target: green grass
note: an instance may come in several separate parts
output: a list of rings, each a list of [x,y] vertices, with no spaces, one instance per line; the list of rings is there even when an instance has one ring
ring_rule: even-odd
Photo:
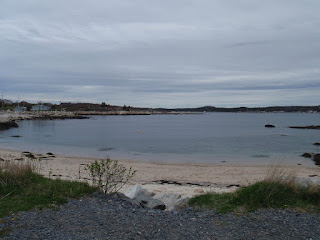
[[[69,198],[79,198],[99,190],[95,187],[91,187],[87,183],[46,178],[34,172],[33,171],[31,165],[26,165],[10,164],[12,165],[0,166],[0,218],[22,211],[30,210],[34,208],[53,207],[67,202]]]
[[[202,208],[203,207],[216,209],[220,213],[243,211],[254,211],[261,208],[288,208],[297,209],[305,211],[315,210],[316,211],[320,211],[320,193],[319,186],[302,187],[295,185],[293,181],[283,181],[279,180],[265,180],[243,188],[239,189],[235,192],[231,193],[226,193],[220,194],[210,193],[194,197],[189,200],[189,205]]]

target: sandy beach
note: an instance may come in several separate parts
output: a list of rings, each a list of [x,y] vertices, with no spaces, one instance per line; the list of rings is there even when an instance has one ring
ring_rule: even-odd
[[[211,191],[218,192],[228,192],[264,179],[270,169],[276,166],[284,169],[289,172],[293,172],[299,177],[320,179],[320,169],[317,165],[313,167],[300,165],[265,165],[227,164],[229,163],[219,164],[174,163],[145,162],[122,160],[117,160],[127,168],[132,167],[132,169],[137,171],[136,174],[129,184],[124,187],[122,191],[131,186],[136,184],[140,184],[146,189],[155,193],[160,192],[171,192],[180,194],[183,196],[191,196]],[[73,180],[89,181],[88,173],[85,169],[85,165],[96,160],[92,158],[75,157],[54,155],[54,157],[46,154],[41,154],[33,153],[37,159],[42,160],[36,164],[39,168],[41,174],[47,177],[66,179]],[[5,149],[0,149],[0,156],[1,160],[20,161],[28,159],[21,153],[23,152]]]

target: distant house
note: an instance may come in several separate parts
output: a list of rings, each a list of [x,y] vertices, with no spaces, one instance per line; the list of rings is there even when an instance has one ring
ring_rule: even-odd
[[[33,107],[32,105],[31,111],[47,111],[51,110],[51,107],[46,105],[34,105]]]
[[[14,103],[10,100],[5,99],[1,100],[0,99],[0,103],[3,103],[5,105],[11,105]]]
[[[16,112],[23,112],[27,111],[27,107],[22,106],[18,106],[14,108],[13,111]]]

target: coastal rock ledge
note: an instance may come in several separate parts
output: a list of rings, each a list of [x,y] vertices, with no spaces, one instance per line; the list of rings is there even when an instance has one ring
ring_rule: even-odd
[[[9,121],[7,122],[0,122],[0,130],[6,130],[12,128],[17,128],[18,126],[18,124],[14,121]]]

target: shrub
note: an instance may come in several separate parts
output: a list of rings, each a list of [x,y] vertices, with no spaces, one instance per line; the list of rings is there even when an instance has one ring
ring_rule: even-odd
[[[136,171],[133,171],[131,167],[127,170],[123,165],[118,163],[118,161],[107,158],[100,161],[96,160],[92,163],[86,165],[86,169],[89,173],[92,180],[93,185],[97,185],[100,191],[104,193],[113,193],[117,192],[135,175]]]

